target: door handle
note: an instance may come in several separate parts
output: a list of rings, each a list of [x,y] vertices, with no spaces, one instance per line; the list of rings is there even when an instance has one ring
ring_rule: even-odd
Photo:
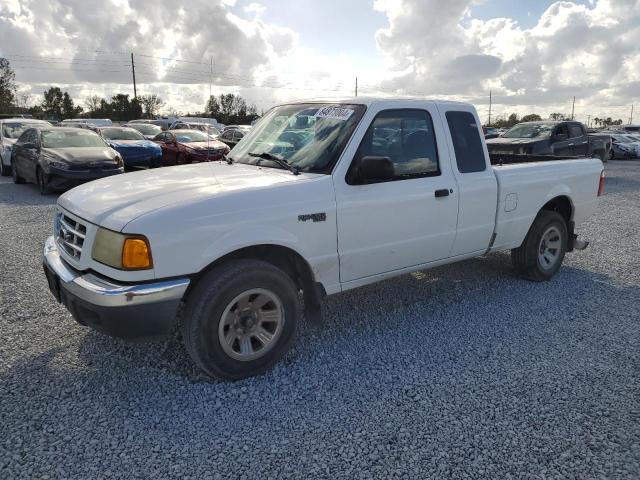
[[[449,196],[450,190],[448,189],[437,189],[439,190],[435,190],[434,194],[436,198],[442,197]]]

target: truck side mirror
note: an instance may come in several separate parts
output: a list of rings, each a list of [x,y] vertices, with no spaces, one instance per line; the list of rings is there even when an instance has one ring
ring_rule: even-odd
[[[557,133],[556,135],[555,133],[554,140],[557,141],[563,141],[568,139],[568,135],[564,133]]]
[[[364,184],[380,182],[389,180],[394,178],[395,174],[393,164],[389,157],[379,156],[365,156],[358,159],[354,170],[356,183]]]

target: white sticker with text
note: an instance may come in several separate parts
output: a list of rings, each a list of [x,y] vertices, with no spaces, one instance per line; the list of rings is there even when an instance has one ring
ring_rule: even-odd
[[[344,121],[348,120],[354,112],[353,110],[346,108],[339,107],[335,106],[327,106],[319,109],[315,114],[315,118],[329,118]]]

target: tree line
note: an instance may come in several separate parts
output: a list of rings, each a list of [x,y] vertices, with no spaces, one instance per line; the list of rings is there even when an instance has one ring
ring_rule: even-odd
[[[73,100],[69,93],[56,86],[51,87],[43,92],[43,98],[41,102],[28,108],[26,106],[26,95],[20,107],[14,73],[8,60],[0,57],[0,113],[28,113],[37,118],[56,120],[81,117],[90,118],[108,118],[118,121],[127,121],[139,118],[155,118],[165,103],[158,94],[142,95],[132,99],[128,94],[118,93],[106,99],[96,95],[86,97],[82,105]],[[256,106],[249,103],[239,95],[229,94],[221,94],[217,96],[210,96],[204,107],[204,112],[197,112],[192,116],[216,118],[220,122],[226,124],[248,124],[259,117]]]

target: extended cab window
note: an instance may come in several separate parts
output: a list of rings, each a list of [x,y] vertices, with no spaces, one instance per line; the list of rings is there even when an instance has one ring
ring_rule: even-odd
[[[467,173],[480,172],[486,170],[486,162],[483,148],[479,133],[478,126],[474,115],[468,112],[458,111],[450,111],[445,113],[452,140],[458,169],[460,173]]]
[[[421,110],[388,110],[379,113],[373,121],[361,143],[356,154],[356,159],[368,156],[388,157],[392,162],[395,176],[394,180],[399,180],[417,177],[440,175],[435,135],[431,117],[427,111]]]

